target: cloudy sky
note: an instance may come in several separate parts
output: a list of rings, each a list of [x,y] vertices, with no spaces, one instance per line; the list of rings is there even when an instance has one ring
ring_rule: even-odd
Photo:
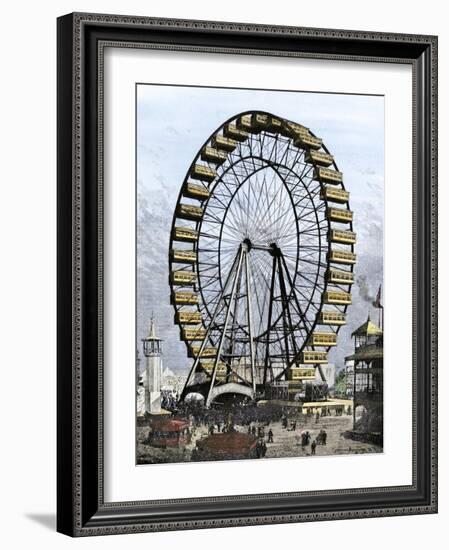
[[[245,110],[263,110],[307,126],[324,141],[344,175],[345,188],[351,192],[350,205],[355,214],[354,229],[357,234],[357,247],[356,283],[353,287],[353,304],[347,311],[347,324],[339,333],[337,349],[331,351],[330,358],[338,367],[344,365],[344,357],[353,351],[350,333],[365,320],[370,309],[373,318],[377,320],[377,312],[370,305],[383,278],[384,160],[384,97],[352,95],[227,89],[150,85],[139,85],[137,92],[137,346],[139,351],[152,311],[156,320],[159,336],[164,339],[163,365],[174,371],[183,372],[189,367],[185,344],[179,341],[179,330],[173,323],[174,312],[169,300],[170,290],[168,284],[168,252],[170,227],[180,188],[191,162],[206,139],[227,119]]]

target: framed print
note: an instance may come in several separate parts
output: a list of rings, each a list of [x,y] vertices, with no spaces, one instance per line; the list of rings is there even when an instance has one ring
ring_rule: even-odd
[[[76,536],[437,512],[436,363],[437,37],[88,14],[71,14],[58,19],[58,531]]]

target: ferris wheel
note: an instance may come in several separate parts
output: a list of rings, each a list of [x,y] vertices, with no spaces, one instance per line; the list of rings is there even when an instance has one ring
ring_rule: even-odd
[[[349,195],[335,161],[321,140],[306,127],[265,112],[253,111],[240,114],[227,121],[210,136],[193,160],[182,185],[173,218],[169,251],[171,298],[175,311],[175,319],[192,361],[182,398],[192,391],[202,393],[207,407],[223,393],[237,393],[253,399],[266,395],[266,388],[286,380],[289,394],[299,391],[306,380],[314,379],[316,368],[324,381],[322,365],[327,363],[329,349],[337,344],[337,333],[346,320],[346,309],[351,304],[356,236],[353,230],[353,214],[349,206]]]

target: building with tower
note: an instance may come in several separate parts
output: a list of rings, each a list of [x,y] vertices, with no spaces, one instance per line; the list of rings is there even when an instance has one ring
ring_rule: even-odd
[[[151,317],[148,336],[142,339],[143,347],[143,351],[145,358],[145,377],[143,377],[145,397],[145,413],[154,414],[161,414],[161,389],[162,367],[162,340],[156,336],[155,318]]]
[[[354,360],[350,360],[346,359],[345,362],[345,393],[348,397],[352,397],[354,393]]]
[[[383,431],[383,330],[370,320],[368,315],[367,321],[352,333],[355,343],[355,353],[345,358],[347,362],[353,362],[353,379],[352,384],[354,405],[353,409],[354,421],[354,433],[362,435],[375,442],[382,443]]]

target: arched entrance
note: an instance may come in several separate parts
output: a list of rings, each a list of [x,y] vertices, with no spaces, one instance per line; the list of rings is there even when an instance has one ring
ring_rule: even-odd
[[[231,404],[234,400],[236,402],[245,400],[250,401],[254,400],[255,396],[252,388],[241,384],[231,382],[222,385],[216,386],[210,391],[206,405],[208,408],[214,401],[219,402],[219,401]]]

